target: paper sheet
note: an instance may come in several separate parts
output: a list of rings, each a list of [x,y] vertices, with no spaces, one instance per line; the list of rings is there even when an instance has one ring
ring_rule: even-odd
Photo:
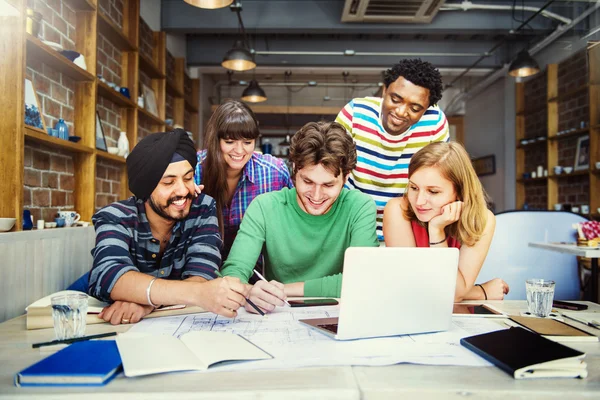
[[[150,320],[143,320],[131,328],[129,332],[140,332],[178,336],[191,331],[225,331],[239,334],[275,357],[271,360],[216,366],[212,371],[306,367],[311,366],[360,365],[380,366],[401,363],[413,363],[435,365],[490,366],[488,362],[461,346],[459,341],[463,337],[507,328],[496,320],[481,318],[454,318],[450,331],[429,334],[401,336],[347,341],[337,341],[299,323],[298,319],[336,317],[339,313],[339,307],[314,307],[300,308],[278,307],[276,311],[264,317],[248,313],[242,309],[238,310],[238,317],[231,319],[207,313],[158,318]]]

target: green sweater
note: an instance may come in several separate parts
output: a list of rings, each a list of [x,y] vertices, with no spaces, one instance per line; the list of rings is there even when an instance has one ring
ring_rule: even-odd
[[[376,233],[376,206],[371,197],[357,190],[342,189],[340,195],[326,215],[314,216],[306,213],[298,206],[296,189],[285,188],[279,191],[263,194],[254,199],[246,211],[236,238],[228,257],[222,268],[222,276],[236,276],[246,283],[253,273],[255,262],[264,246],[265,266],[265,275],[268,280],[274,279],[282,283],[305,282],[304,296],[340,297],[344,252],[349,247],[378,247]]]

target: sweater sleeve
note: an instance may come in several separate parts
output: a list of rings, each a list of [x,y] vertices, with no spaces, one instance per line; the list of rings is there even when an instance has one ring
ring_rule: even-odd
[[[353,118],[354,102],[350,101],[338,114],[334,122],[340,123],[346,130],[352,136],[352,122]]]
[[[447,142],[450,140],[448,120],[442,110],[438,108],[439,118],[435,127],[434,132],[435,132],[431,140],[433,142]]]
[[[350,247],[378,247],[379,245],[376,234],[376,206],[373,200],[368,196],[361,193],[355,193],[360,196],[361,200],[353,213],[354,217],[351,223],[351,230]],[[325,297],[341,297],[342,272],[338,274],[332,275],[317,279],[307,280],[304,287],[304,296]]]
[[[226,276],[238,277],[243,282],[248,282],[253,273],[253,269],[265,242],[265,219],[260,199],[261,195],[252,201],[247,209],[230,252],[222,267],[221,275]]]

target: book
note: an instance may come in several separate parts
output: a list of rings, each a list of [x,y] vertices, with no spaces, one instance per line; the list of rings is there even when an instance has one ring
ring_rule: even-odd
[[[547,378],[563,377],[568,378],[587,378],[587,365],[583,360],[586,354],[545,338],[538,334],[519,327],[513,328],[467,337],[460,340],[461,345],[472,351],[501,369],[516,379]]]
[[[122,365],[121,358],[115,340],[91,340],[74,343],[25,369],[15,375],[15,386],[100,386],[104,385],[114,378],[120,370]]]
[[[132,377],[169,372],[193,370],[203,371],[218,363],[228,361],[246,361],[271,359],[273,357],[240,335],[226,332],[200,331],[192,331],[182,335],[178,338],[173,336],[130,333],[120,334],[116,341],[123,363],[124,372],[127,377]]]
[[[518,324],[551,340],[559,342],[598,342],[598,337],[592,334],[575,327],[567,323],[553,319],[516,316],[510,316],[510,319]]]
[[[70,294],[82,294],[83,292],[68,290],[63,290],[44,297],[31,304],[25,309],[26,313],[26,324],[27,330],[49,328],[53,328],[53,321],[51,303],[51,298],[55,296]],[[175,306],[167,306],[156,309],[144,318],[154,318],[161,317],[205,312],[204,309],[198,306],[174,305]],[[104,323],[106,322],[102,319],[97,316],[109,303],[103,302],[93,297],[88,295],[88,313],[86,317],[86,324],[92,324]]]

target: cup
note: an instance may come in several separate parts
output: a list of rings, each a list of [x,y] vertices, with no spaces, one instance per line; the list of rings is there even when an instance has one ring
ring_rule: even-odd
[[[564,167],[563,170],[566,174],[570,174],[573,170],[573,167]]]
[[[560,175],[561,174],[563,170],[562,166],[557,165],[557,166],[554,167],[554,172],[556,175]]]
[[[128,98],[130,98],[130,93],[128,88],[126,87],[121,87],[119,91],[122,95]]]
[[[44,229],[45,225],[45,221],[43,220],[37,220],[37,229],[40,230]]]
[[[51,297],[51,301],[54,329],[57,341],[85,336],[87,311],[88,305],[88,295],[83,294],[71,294]]]
[[[532,315],[539,317],[546,317],[551,313],[555,287],[555,282],[553,281],[541,279],[530,279],[526,281],[526,291],[528,310]]]
[[[57,227],[64,227],[65,225],[65,218],[59,217],[58,217],[54,219],[55,222]]]
[[[58,215],[60,218],[64,218],[66,227],[70,227],[71,226],[80,220],[81,216],[77,213],[74,211],[60,211],[59,210]]]
[[[557,203],[555,204],[554,205],[554,210],[558,211],[562,210],[562,205],[561,203]]]
[[[597,161],[595,164],[596,169],[599,170],[600,170],[600,161]]]
[[[580,210],[578,206],[574,206],[571,208],[571,212],[575,213],[579,213]]]
[[[585,204],[583,205],[581,205],[580,210],[581,208],[581,213],[584,214],[589,214],[590,211],[589,206],[590,205]]]

